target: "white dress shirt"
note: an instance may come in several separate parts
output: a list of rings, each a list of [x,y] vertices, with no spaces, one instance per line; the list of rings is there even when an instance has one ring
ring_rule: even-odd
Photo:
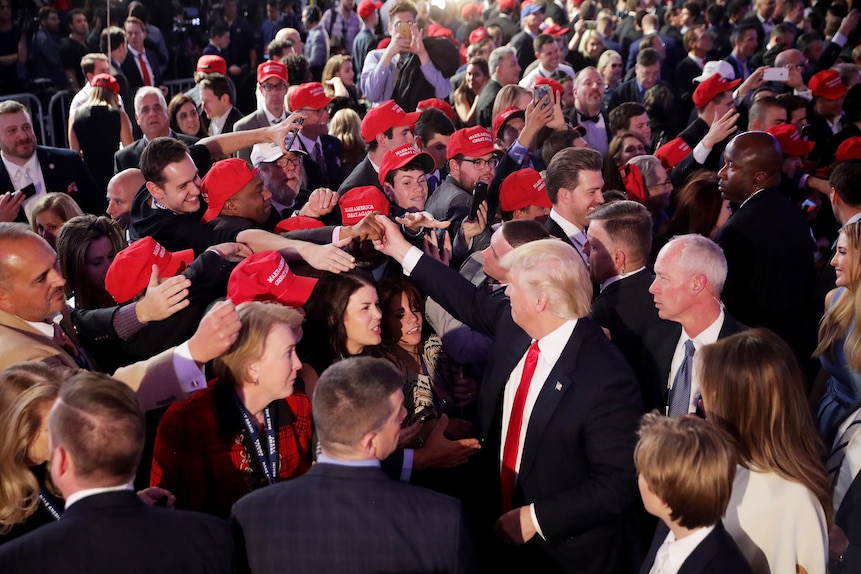
[[[648,574],[677,574],[684,563],[696,548],[713,530],[714,525],[697,529],[678,541],[671,530],[656,554],[655,560]]]
[[[36,193],[24,202],[23,207],[28,221],[32,221],[32,212],[39,197],[46,195],[45,184],[40,164],[36,152],[31,157],[23,166],[19,166],[11,162],[0,151],[0,156],[16,192],[30,183],[35,185]],[[0,190],[0,192],[12,191],[14,190]]]
[[[693,340],[695,351],[699,351],[703,346],[715,343],[718,338],[725,319],[725,312],[721,310],[716,320],[696,337],[691,337],[683,328],[681,336],[676,346],[671,365],[670,374],[667,383],[667,388],[671,391],[675,377],[685,357],[685,342],[689,339]],[[697,403],[701,396],[699,378],[698,362],[694,360],[694,366],[691,376],[691,389],[688,409],[688,413],[696,413]]]

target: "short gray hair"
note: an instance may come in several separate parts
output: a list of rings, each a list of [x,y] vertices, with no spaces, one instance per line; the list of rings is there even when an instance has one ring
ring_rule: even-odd
[[[488,67],[492,78],[495,75],[496,69],[499,65],[500,61],[507,55],[512,55],[516,57],[516,53],[515,48],[508,46],[502,46],[493,50],[490,55],[488,61]]]
[[[657,177],[657,167],[662,165],[659,159],[653,155],[641,155],[630,159],[627,163],[636,165],[640,170],[642,174],[645,187],[650,187],[662,182],[656,181]]]
[[[721,247],[710,239],[698,234],[687,234],[675,237],[668,242],[662,250],[668,249],[672,245],[680,245],[680,251],[675,262],[691,276],[699,274],[704,276],[709,284],[713,287],[713,295],[719,298],[727,276],[727,263],[725,255]]]
[[[146,96],[153,94],[157,95],[161,104],[165,111],[165,115],[167,115],[167,104],[164,96],[160,89],[152,86],[146,86],[140,88],[136,93],[134,99],[134,104],[135,114],[139,113],[140,105],[141,100]]]

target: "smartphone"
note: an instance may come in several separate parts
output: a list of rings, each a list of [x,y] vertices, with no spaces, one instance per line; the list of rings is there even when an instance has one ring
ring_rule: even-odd
[[[550,93],[550,87],[545,84],[541,84],[533,87],[533,102],[534,104],[542,100],[542,98],[548,97]],[[549,99],[546,99],[542,107],[546,107],[549,103]]]
[[[488,184],[483,181],[477,181],[475,184],[473,189],[469,215],[469,219],[474,220],[476,219],[478,210],[482,202],[486,200],[488,192]]]
[[[585,23],[585,28],[588,30],[595,30],[597,27],[597,21],[595,20],[586,20]]]
[[[789,69],[782,67],[769,67],[764,70],[763,81],[772,81],[787,82],[789,75]]]
[[[285,137],[284,142],[285,149],[289,151],[295,141],[299,127],[291,129]],[[301,117],[297,120],[300,125],[304,123],[304,118]]]
[[[19,190],[24,196],[28,199],[32,197],[36,194],[36,188],[34,183],[30,183],[30,184]]]
[[[407,22],[403,22],[396,24],[395,29],[398,36],[404,37],[411,41],[412,37],[412,32],[411,23]]]

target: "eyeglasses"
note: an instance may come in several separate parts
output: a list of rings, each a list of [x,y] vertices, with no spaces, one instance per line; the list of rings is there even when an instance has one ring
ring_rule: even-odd
[[[280,82],[282,83],[272,84],[263,83],[259,84],[261,89],[266,92],[275,91],[282,91],[287,89],[287,83]]]
[[[298,156],[294,155],[290,156],[284,155],[275,162],[276,166],[282,169],[286,168],[288,164],[291,164],[293,168],[299,168],[302,164],[302,158]]]
[[[472,163],[474,167],[478,170],[482,170],[488,167],[495,169],[499,163],[499,159],[495,158],[495,157],[487,160],[483,159],[469,159],[465,158],[461,161]]]
[[[669,180],[665,180],[667,181],[657,183],[650,186],[648,187],[653,188],[662,187],[664,188],[673,186],[672,182]]]

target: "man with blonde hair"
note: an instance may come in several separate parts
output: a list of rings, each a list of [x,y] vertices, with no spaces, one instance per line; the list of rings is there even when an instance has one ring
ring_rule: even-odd
[[[631,554],[622,537],[623,516],[636,498],[632,460],[635,427],[642,410],[640,393],[630,368],[599,327],[588,318],[592,288],[586,268],[575,248],[555,238],[530,242],[513,250],[500,261],[508,275],[507,300],[484,293],[454,271],[412,247],[389,219],[377,217],[387,232],[377,247],[400,263],[419,288],[464,323],[494,339],[479,397],[474,429],[482,443],[470,476],[477,481],[467,501],[475,505],[474,514],[484,557],[493,570],[555,571],[561,568],[597,574],[626,571],[625,558]]]

